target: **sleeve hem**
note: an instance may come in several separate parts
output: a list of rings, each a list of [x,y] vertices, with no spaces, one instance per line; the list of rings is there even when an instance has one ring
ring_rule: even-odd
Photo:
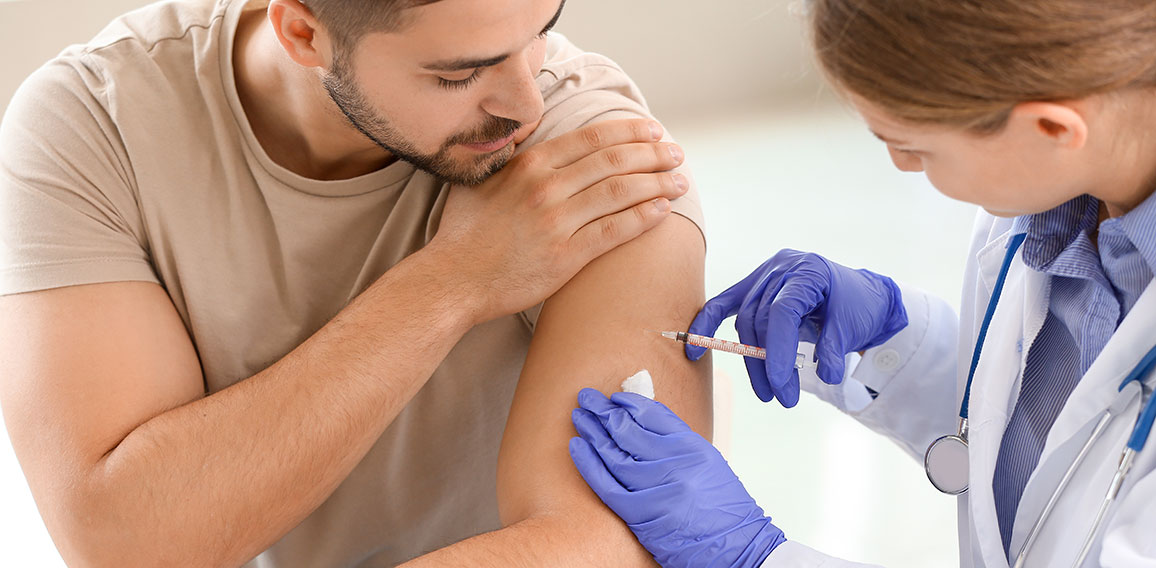
[[[123,281],[140,281],[160,283],[151,265],[147,262],[140,259],[126,258],[109,258],[83,259],[9,267],[0,271],[0,296],[18,294],[79,285]]]
[[[796,541],[787,540],[776,547],[760,566],[764,568],[818,568],[822,567],[829,568],[868,568],[878,566],[848,561],[824,554]]]

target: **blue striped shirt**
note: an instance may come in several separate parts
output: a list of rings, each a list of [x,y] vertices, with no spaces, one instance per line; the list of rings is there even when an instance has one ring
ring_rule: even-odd
[[[1028,233],[1021,253],[1026,266],[1049,275],[1051,287],[1048,313],[1039,335],[1027,346],[1028,354],[1018,400],[1002,440],[993,482],[998,521],[1006,554],[1008,552],[1014,517],[1027,480],[1037,464],[1048,433],[1067,398],[1152,279],[1156,261],[1156,197],[1150,197],[1126,215],[1099,222],[1100,201],[1086,194],[1047,212],[1017,218],[1012,231]]]

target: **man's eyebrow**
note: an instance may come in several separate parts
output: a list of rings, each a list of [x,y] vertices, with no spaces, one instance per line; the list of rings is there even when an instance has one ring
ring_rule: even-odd
[[[476,59],[464,58],[452,60],[435,62],[423,65],[424,69],[447,72],[458,71],[477,68],[494,66],[508,59],[509,54],[504,54],[499,56],[482,59]]]
[[[499,64],[509,58],[509,54],[504,54],[498,56],[480,59],[472,58],[461,58],[452,60],[438,61],[422,65],[425,69],[436,71],[449,72],[488,67]],[[562,0],[557,11],[552,18],[541,31],[539,35],[544,35],[552,29],[560,19],[566,0]]]

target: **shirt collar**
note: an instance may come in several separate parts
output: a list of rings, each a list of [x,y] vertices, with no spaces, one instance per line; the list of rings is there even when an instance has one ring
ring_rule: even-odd
[[[1012,233],[1027,233],[1023,248],[1023,257],[1025,264],[1038,271],[1046,272],[1065,249],[1078,241],[1090,241],[1090,236],[1097,226],[1099,215],[1099,200],[1088,195],[1082,195],[1053,209],[1041,213],[1017,217],[1013,223]]]
[[[1125,234],[1140,254],[1152,272],[1156,274],[1156,192],[1145,199],[1141,204],[1124,215],[1116,219]]]

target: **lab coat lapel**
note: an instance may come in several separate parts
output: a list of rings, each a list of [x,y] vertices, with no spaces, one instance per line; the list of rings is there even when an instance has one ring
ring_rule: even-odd
[[[1156,342],[1156,287],[1149,285],[1072,393],[1049,434],[1049,438],[1041,457],[1048,456],[1050,447],[1072,436],[1085,423],[1108,407],[1114,399],[1121,381]]]
[[[1016,518],[1011,550],[1018,551],[1060,480],[1105,410],[1118,398],[1118,385],[1156,341],[1156,287],[1149,285],[1116,332],[1073,391],[1050,431],[1037,468],[1026,485]],[[1120,431],[1114,435],[1105,435],[1099,443],[1114,445],[1112,451],[1119,451],[1119,439],[1113,444],[1109,441],[1127,434],[1140,405],[1136,402],[1114,420],[1113,430]],[[1092,463],[1090,456],[1081,469],[1090,470],[1101,468],[1104,464]],[[1067,492],[1081,492],[1081,488],[1072,485]]]
[[[1034,322],[1038,303],[1042,301],[1046,309],[1046,296],[1041,301],[1040,281],[1030,276],[1031,270],[1018,260],[1011,264],[1002,296],[999,300],[973,381],[969,410],[969,481],[968,497],[974,543],[978,547],[975,556],[985,568],[1007,566],[997,520],[992,482],[1002,436],[1014,401],[1013,387],[1018,383],[1023,362],[1023,336],[1027,325]],[[978,253],[979,276],[990,292],[998,276],[1010,233],[993,241]],[[987,298],[977,298],[977,304],[982,301],[985,307]]]
[[[1098,503],[1107,487],[1111,469],[1117,464],[1113,457],[1122,447],[1140,406],[1140,387],[1132,383],[1124,392],[1114,393],[1113,402],[1121,402],[1114,410],[1114,417],[1078,468],[1042,528],[1039,539],[1026,558],[1026,566],[1030,568],[1070,564],[1083,543]],[[1017,511],[1010,549],[1013,555],[1018,555],[1023,548],[1029,533],[1066,473],[1100,421],[1103,409],[1064,440],[1048,440],[1053,445],[1049,455],[1042,459],[1026,486]]]

